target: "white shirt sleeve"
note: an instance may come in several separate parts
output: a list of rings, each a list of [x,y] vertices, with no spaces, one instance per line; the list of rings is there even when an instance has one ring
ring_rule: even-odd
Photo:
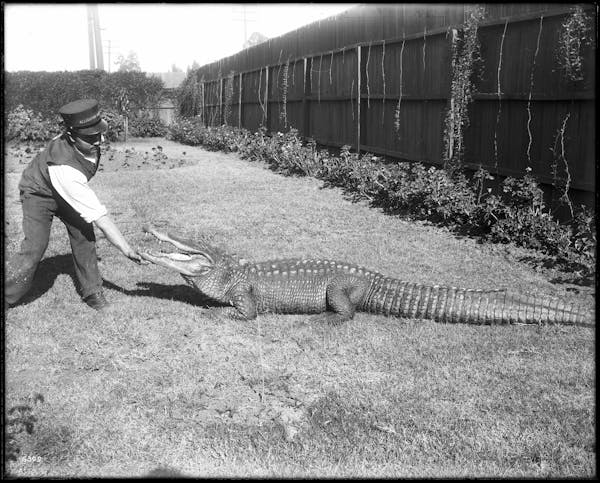
[[[48,170],[51,182],[54,188],[60,195],[73,209],[79,213],[86,222],[90,223],[94,222],[103,216],[107,214],[107,209],[101,204],[93,190],[88,186],[87,179],[84,174],[71,166],[63,165],[53,165],[48,167]]]

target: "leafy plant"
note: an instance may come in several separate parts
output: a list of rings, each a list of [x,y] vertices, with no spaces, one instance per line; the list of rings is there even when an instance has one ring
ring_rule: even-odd
[[[158,118],[149,117],[151,116],[143,111],[141,115],[135,116],[131,119],[130,118],[129,128],[131,136],[138,137],[164,137],[167,132],[167,128],[163,122]]]
[[[450,107],[446,115],[444,137],[445,148],[444,153],[444,164],[447,170],[460,170],[464,151],[464,132],[469,123],[468,107],[472,100],[472,95],[474,88],[472,77],[476,68],[481,63],[480,44],[478,37],[478,28],[485,15],[485,11],[483,7],[475,5],[467,10],[467,19],[461,32],[453,31],[451,69],[452,73],[451,88],[451,98]]]
[[[560,69],[563,73],[566,79],[572,82],[577,82],[582,81],[584,77],[583,68],[583,51],[584,47],[593,43],[591,18],[586,14],[581,5],[576,5],[571,13],[562,25],[559,34],[558,46],[556,59]]]
[[[44,118],[49,119],[57,113],[61,106],[76,99],[85,98],[93,98],[98,100],[101,109],[111,109],[116,108],[115,101],[122,90],[126,90],[132,112],[155,105],[163,90],[163,81],[156,77],[148,76],[142,72],[117,72],[109,73],[92,69],[72,72],[32,72],[28,71],[10,72],[5,72],[5,108],[10,111],[19,105],[38,113]]]
[[[61,132],[60,121],[56,116],[51,120],[44,120],[40,114],[25,108],[21,104],[7,114],[7,121],[6,140],[15,140],[23,142],[42,142],[47,141]]]

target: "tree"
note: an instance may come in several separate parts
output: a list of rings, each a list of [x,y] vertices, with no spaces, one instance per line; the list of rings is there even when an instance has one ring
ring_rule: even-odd
[[[182,72],[184,71],[175,64],[172,64],[170,71],[171,72]]]
[[[257,45],[269,39],[268,38],[268,37],[258,32],[253,32],[248,39],[243,45],[244,49]]]
[[[115,64],[119,66],[118,69],[119,72],[130,72],[135,71],[142,72],[140,67],[138,57],[136,52],[130,51],[125,58],[121,53],[115,62]]]

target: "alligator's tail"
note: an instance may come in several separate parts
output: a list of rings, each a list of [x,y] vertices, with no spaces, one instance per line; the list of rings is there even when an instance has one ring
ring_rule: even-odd
[[[410,318],[432,319],[441,322],[487,324],[560,324],[592,326],[593,314],[576,305],[539,297],[517,297],[509,295],[506,290],[478,290],[436,286],[429,286],[401,281],[396,279],[384,277],[374,281],[371,290],[361,305],[360,310],[367,312]]]

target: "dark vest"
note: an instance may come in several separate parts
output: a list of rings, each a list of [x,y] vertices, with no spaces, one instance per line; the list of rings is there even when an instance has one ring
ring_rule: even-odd
[[[51,141],[45,150],[39,153],[30,163],[23,172],[19,186],[20,191],[27,193],[51,197],[53,196],[52,186],[48,170],[48,166],[55,165],[67,165],[72,167],[83,173],[88,181],[95,175],[99,165],[99,158],[95,164],[89,161],[68,141],[65,134]]]

